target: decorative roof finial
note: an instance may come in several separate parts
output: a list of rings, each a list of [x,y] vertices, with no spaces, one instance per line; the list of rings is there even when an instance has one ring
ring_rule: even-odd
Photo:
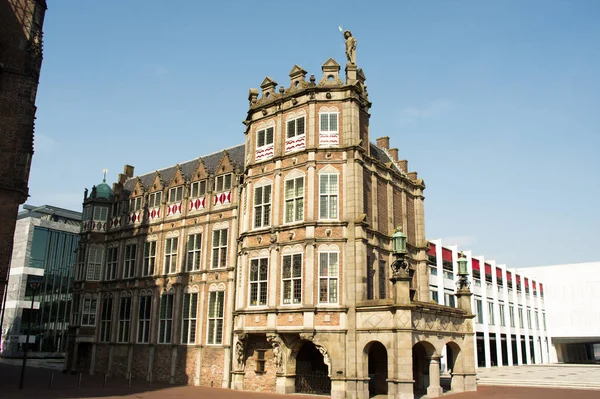
[[[103,179],[103,183],[106,183],[106,176],[108,171],[105,167],[105,169],[103,169],[103,175],[104,173]]]

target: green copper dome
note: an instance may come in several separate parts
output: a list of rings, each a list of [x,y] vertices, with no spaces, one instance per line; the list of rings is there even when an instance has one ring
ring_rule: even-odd
[[[103,198],[107,199],[112,200],[113,197],[113,193],[111,188],[107,183],[106,185],[106,180],[102,180],[104,181],[96,187],[96,198]]]

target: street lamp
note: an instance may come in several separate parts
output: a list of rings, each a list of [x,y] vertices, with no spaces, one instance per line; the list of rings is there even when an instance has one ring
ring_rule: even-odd
[[[28,350],[29,338],[31,328],[32,320],[32,316],[34,305],[35,291],[41,286],[42,282],[42,276],[36,276],[30,275],[28,283],[32,290],[32,297],[30,310],[28,320],[28,326],[26,332],[26,336],[22,367],[19,385],[19,389],[23,389],[27,357]]]
[[[462,251],[461,250],[459,257],[457,261],[458,265],[458,272],[459,278],[457,282],[457,286],[458,290],[469,289],[470,285],[470,281],[467,278],[468,274],[467,265],[467,260]]]
[[[402,231],[402,227],[398,226],[396,230],[392,236],[393,253],[397,258],[391,265],[392,270],[395,276],[401,269],[407,272],[408,270],[408,264],[405,260],[405,256],[407,252],[406,244],[407,242],[407,237]]]

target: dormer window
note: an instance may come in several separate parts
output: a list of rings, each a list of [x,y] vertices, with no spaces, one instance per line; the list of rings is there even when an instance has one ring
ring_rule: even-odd
[[[206,193],[206,180],[202,180],[202,181],[193,182],[191,185],[191,198],[197,198],[205,195]]]
[[[231,189],[232,174],[224,174],[226,175],[221,175],[216,177],[215,184],[215,192],[220,192],[227,191]]]
[[[160,192],[156,192],[149,195],[148,204],[148,208],[158,208],[160,205],[162,197],[162,192],[158,191]]]
[[[272,158],[274,154],[274,127],[269,127],[257,131],[256,153],[255,154],[256,161],[260,161],[265,159]]]
[[[182,201],[183,186],[178,186],[180,187],[175,187],[170,189],[169,191],[168,198],[168,202],[169,204],[178,203]]]
[[[140,210],[141,208],[141,197],[137,197],[129,200],[129,212],[136,212]]]

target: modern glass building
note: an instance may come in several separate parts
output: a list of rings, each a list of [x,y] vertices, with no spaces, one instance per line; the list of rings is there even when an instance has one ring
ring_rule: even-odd
[[[29,343],[31,351],[54,356],[61,354],[66,351],[66,332],[68,325],[72,292],[72,284],[76,253],[79,241],[81,213],[46,205],[39,207],[25,205],[23,211],[19,213],[16,226],[7,293],[2,305],[2,336],[0,354],[4,356],[20,356],[25,345],[28,325],[31,321]],[[34,299],[30,283],[31,279],[41,279],[41,286],[36,290]]]

